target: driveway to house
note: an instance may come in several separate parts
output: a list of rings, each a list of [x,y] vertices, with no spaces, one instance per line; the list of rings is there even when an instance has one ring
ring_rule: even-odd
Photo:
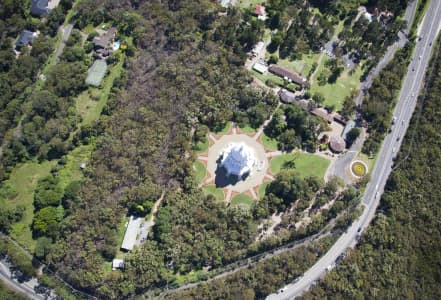
[[[59,31],[63,32],[62,33],[62,36],[61,41],[57,50],[55,56],[53,63],[56,64],[59,62],[59,58],[63,51],[65,46],[65,43],[68,39],[70,35],[73,28],[73,24],[69,24],[65,26],[63,25],[61,25]]]
[[[407,27],[403,32],[398,32],[398,39],[395,43],[388,47],[387,51],[374,69],[370,72],[365,80],[361,83],[360,87],[360,91],[359,95],[355,98],[355,102],[357,106],[361,105],[367,90],[372,86],[373,80],[392,59],[398,49],[403,48],[407,41],[406,35],[409,33],[416,11],[417,7],[417,1],[415,0],[409,4],[405,12],[404,18],[407,22]]]

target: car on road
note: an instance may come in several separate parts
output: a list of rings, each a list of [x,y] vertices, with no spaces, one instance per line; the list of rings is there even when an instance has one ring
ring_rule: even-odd
[[[396,147],[394,147],[393,146],[392,153],[395,153],[396,151]]]
[[[395,124],[395,123],[397,119],[397,117],[395,116],[393,116],[392,121],[392,125]]]
[[[401,137],[400,135],[399,135],[396,140],[397,141],[399,141]]]

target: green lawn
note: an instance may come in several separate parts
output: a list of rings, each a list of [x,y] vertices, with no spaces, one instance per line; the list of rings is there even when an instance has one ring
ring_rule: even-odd
[[[305,77],[308,77],[309,73],[312,68],[312,65],[316,62],[317,62],[320,55],[320,53],[311,53],[309,54],[302,54],[302,58],[299,60],[292,61],[287,58],[279,60],[278,65],[284,66],[291,69]]]
[[[209,145],[209,140],[207,136],[204,142],[198,142],[193,146],[193,150],[194,150],[198,153],[203,153],[208,151]]]
[[[204,194],[207,195],[211,194],[211,195],[215,196],[216,199],[220,201],[224,201],[224,195],[222,190],[218,188],[217,189],[215,185],[208,185],[203,187]]]
[[[20,204],[25,206],[26,210],[22,219],[20,222],[13,224],[11,233],[10,235],[22,245],[33,253],[35,242],[32,238],[32,233],[30,227],[32,223],[34,206],[33,208],[33,196],[38,180],[50,174],[50,170],[56,163],[56,161],[46,161],[40,164],[35,162],[28,162],[16,167],[11,174],[9,179],[2,183],[1,188],[3,190],[9,187],[16,192],[16,196],[11,199],[5,200],[6,199],[0,200],[1,207],[12,208]]]
[[[269,151],[274,151],[278,150],[278,143],[276,139],[270,138],[264,133],[263,133],[261,137],[262,143],[263,144],[265,149]]]
[[[243,127],[239,127],[239,129],[240,129],[242,133],[248,134],[252,134],[256,133],[257,129],[255,129],[247,125],[248,126]]]
[[[270,183],[271,182],[265,182],[259,186],[259,199],[263,199],[264,195],[265,197],[265,192],[266,188]]]
[[[232,200],[231,201],[231,205],[234,206],[239,206],[247,208],[250,208],[255,203],[251,197],[245,194],[239,194],[235,196],[234,196]]]
[[[68,154],[66,155],[67,159],[67,163],[64,166],[59,173],[60,182],[60,186],[64,189],[70,182],[75,181],[79,181],[83,179],[83,172],[80,167],[81,162],[86,162],[86,168],[90,158],[91,154],[93,150],[93,145],[81,145],[73,150]]]
[[[295,166],[295,170],[298,171],[299,175],[303,178],[311,176],[315,176],[319,178],[323,178],[326,171],[330,163],[330,161],[324,158],[311,154],[307,153],[297,152],[298,153],[293,153],[277,156],[272,159],[270,163],[270,169],[273,174],[276,174],[280,171],[284,164],[286,162],[294,159]]]
[[[321,87],[318,83],[318,79],[319,75],[323,72],[331,72],[324,66],[325,62],[329,60],[330,57],[324,56],[321,63],[318,67],[318,70],[315,75],[313,84],[310,90],[312,94],[319,92],[325,97],[324,105],[334,105],[337,111],[341,109],[345,97],[350,95],[352,91],[357,90],[360,84],[360,78],[363,72],[359,65],[351,75],[346,68],[335,83],[331,84],[327,83]]]
[[[221,129],[223,130],[217,131],[212,132],[217,135],[224,135],[228,133],[232,125],[232,124],[231,120],[229,123],[228,121],[224,128]]]
[[[195,169],[196,179],[198,183],[202,182],[205,177],[206,173],[206,169],[204,165],[200,162],[199,161],[195,161],[194,163]]]
[[[90,88],[78,96],[76,103],[76,108],[79,114],[82,116],[83,120],[81,125],[91,124],[93,121],[98,119],[101,114],[102,110],[108,99],[108,97],[114,81],[120,74],[123,68],[123,63],[124,59],[121,57],[120,61],[115,65],[110,68],[110,74],[105,77],[102,84],[102,88]]]
[[[264,74],[262,74],[254,70],[251,71],[251,72],[253,76],[260,80],[264,83],[266,83],[267,80],[270,79],[276,84],[280,86],[284,86],[285,83],[284,82],[283,78],[276,76],[271,73],[267,72]]]
[[[368,155],[365,154],[361,152],[360,151],[355,159],[356,160],[360,160],[364,162],[365,162],[368,167],[368,173],[371,173],[375,165],[375,163],[377,159],[378,155],[375,155],[374,158],[369,158]]]

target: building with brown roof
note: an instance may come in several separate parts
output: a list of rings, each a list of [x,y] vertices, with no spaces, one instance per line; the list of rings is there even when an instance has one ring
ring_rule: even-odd
[[[116,33],[116,29],[115,27],[111,27],[107,32],[100,36],[95,37],[92,42],[94,46],[95,50],[102,49],[106,49],[111,50],[112,48],[113,39],[114,39]]]
[[[330,123],[334,120],[333,119],[332,115],[328,113],[326,109],[322,108],[316,108],[311,111],[312,114],[325,120],[329,123]]]
[[[269,67],[269,71],[274,74],[280,77],[282,77],[292,82],[302,86],[306,83],[306,79],[295,72],[285,67],[273,64]]]
[[[343,152],[345,150],[346,144],[343,138],[341,137],[331,136],[330,139],[329,145],[330,149],[334,152],[339,153]]]

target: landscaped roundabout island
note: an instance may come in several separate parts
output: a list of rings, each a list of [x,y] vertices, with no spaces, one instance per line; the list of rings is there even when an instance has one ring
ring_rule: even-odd
[[[368,170],[367,165],[363,162],[358,160],[351,163],[351,171],[354,176],[359,178],[364,176],[367,174]]]

